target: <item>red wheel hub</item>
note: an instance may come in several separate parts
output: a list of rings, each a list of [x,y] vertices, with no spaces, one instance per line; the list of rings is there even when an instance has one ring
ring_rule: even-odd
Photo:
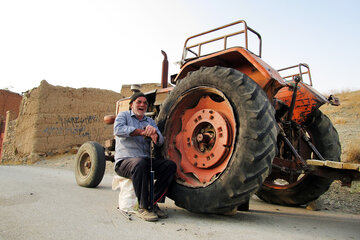
[[[228,136],[227,122],[221,114],[211,109],[203,109],[194,114],[190,111],[186,111],[182,119],[183,126],[185,126],[182,130],[176,137],[176,145],[177,149],[183,149],[188,153],[183,156],[182,166],[184,169],[187,167],[185,163],[189,163],[198,168],[209,168],[215,165],[220,164],[224,156],[228,151],[228,145],[229,141]]]
[[[168,147],[168,157],[178,164],[177,178],[185,185],[195,187],[208,185],[225,169],[230,159],[233,147],[235,132],[235,122],[231,105],[222,97],[220,102],[219,98],[210,97],[210,95],[199,94],[196,90],[197,94],[190,94],[177,104],[174,108],[168,131],[172,143]],[[184,107],[189,105],[189,99],[193,101],[198,100],[196,105],[192,108],[184,110]]]

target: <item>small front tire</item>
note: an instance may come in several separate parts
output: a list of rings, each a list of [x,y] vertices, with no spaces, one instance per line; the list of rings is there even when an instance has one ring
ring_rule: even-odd
[[[98,142],[90,141],[83,144],[80,148],[77,153],[75,165],[75,176],[77,184],[83,187],[93,188],[98,186],[102,180],[104,175],[106,162],[105,157],[104,149]]]

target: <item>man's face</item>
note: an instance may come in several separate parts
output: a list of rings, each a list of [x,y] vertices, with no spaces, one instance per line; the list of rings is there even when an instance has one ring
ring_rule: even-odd
[[[142,118],[145,114],[147,110],[148,103],[146,98],[141,96],[142,97],[138,97],[135,101],[131,103],[131,109],[136,116]]]

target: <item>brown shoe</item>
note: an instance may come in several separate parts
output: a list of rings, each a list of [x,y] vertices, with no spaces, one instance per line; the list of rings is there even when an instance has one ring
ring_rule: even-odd
[[[137,216],[142,219],[146,221],[153,222],[157,221],[158,219],[157,213],[156,215],[155,212],[151,212],[146,209],[139,209],[136,213]]]
[[[155,204],[154,207],[154,211],[157,216],[162,219],[163,219],[168,217],[168,214],[159,208],[158,204]]]

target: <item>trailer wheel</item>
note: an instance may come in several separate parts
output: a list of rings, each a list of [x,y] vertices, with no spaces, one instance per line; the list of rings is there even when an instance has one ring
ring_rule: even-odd
[[[286,174],[273,171],[265,181],[263,185],[257,193],[258,197],[267,202],[284,205],[292,206],[296,206],[305,204],[316,199],[329,189],[329,188],[333,180],[310,174]],[[325,159],[340,162],[341,148],[339,138],[336,130],[328,117],[319,110],[316,110],[311,118],[307,122],[304,127],[312,142]],[[299,154],[305,159],[313,158],[313,154],[311,150],[304,147],[300,149]],[[303,143],[303,147],[307,144]]]
[[[85,187],[91,188],[95,187],[99,185],[104,175],[105,169],[105,163],[106,163],[104,150],[102,146],[96,142],[90,141],[83,144],[79,149],[77,153],[75,165],[75,177],[78,185]]]
[[[276,141],[277,131],[273,108],[269,102],[265,93],[256,83],[244,74],[234,69],[219,67],[203,67],[196,71],[189,73],[174,89],[164,103],[157,119],[159,128],[163,133],[166,140],[162,148],[157,150],[163,157],[173,160],[177,165],[176,181],[169,190],[169,197],[173,199],[176,205],[194,212],[213,213],[224,213],[235,210],[239,206],[247,202],[251,195],[257,191],[268,174],[276,151]]]

